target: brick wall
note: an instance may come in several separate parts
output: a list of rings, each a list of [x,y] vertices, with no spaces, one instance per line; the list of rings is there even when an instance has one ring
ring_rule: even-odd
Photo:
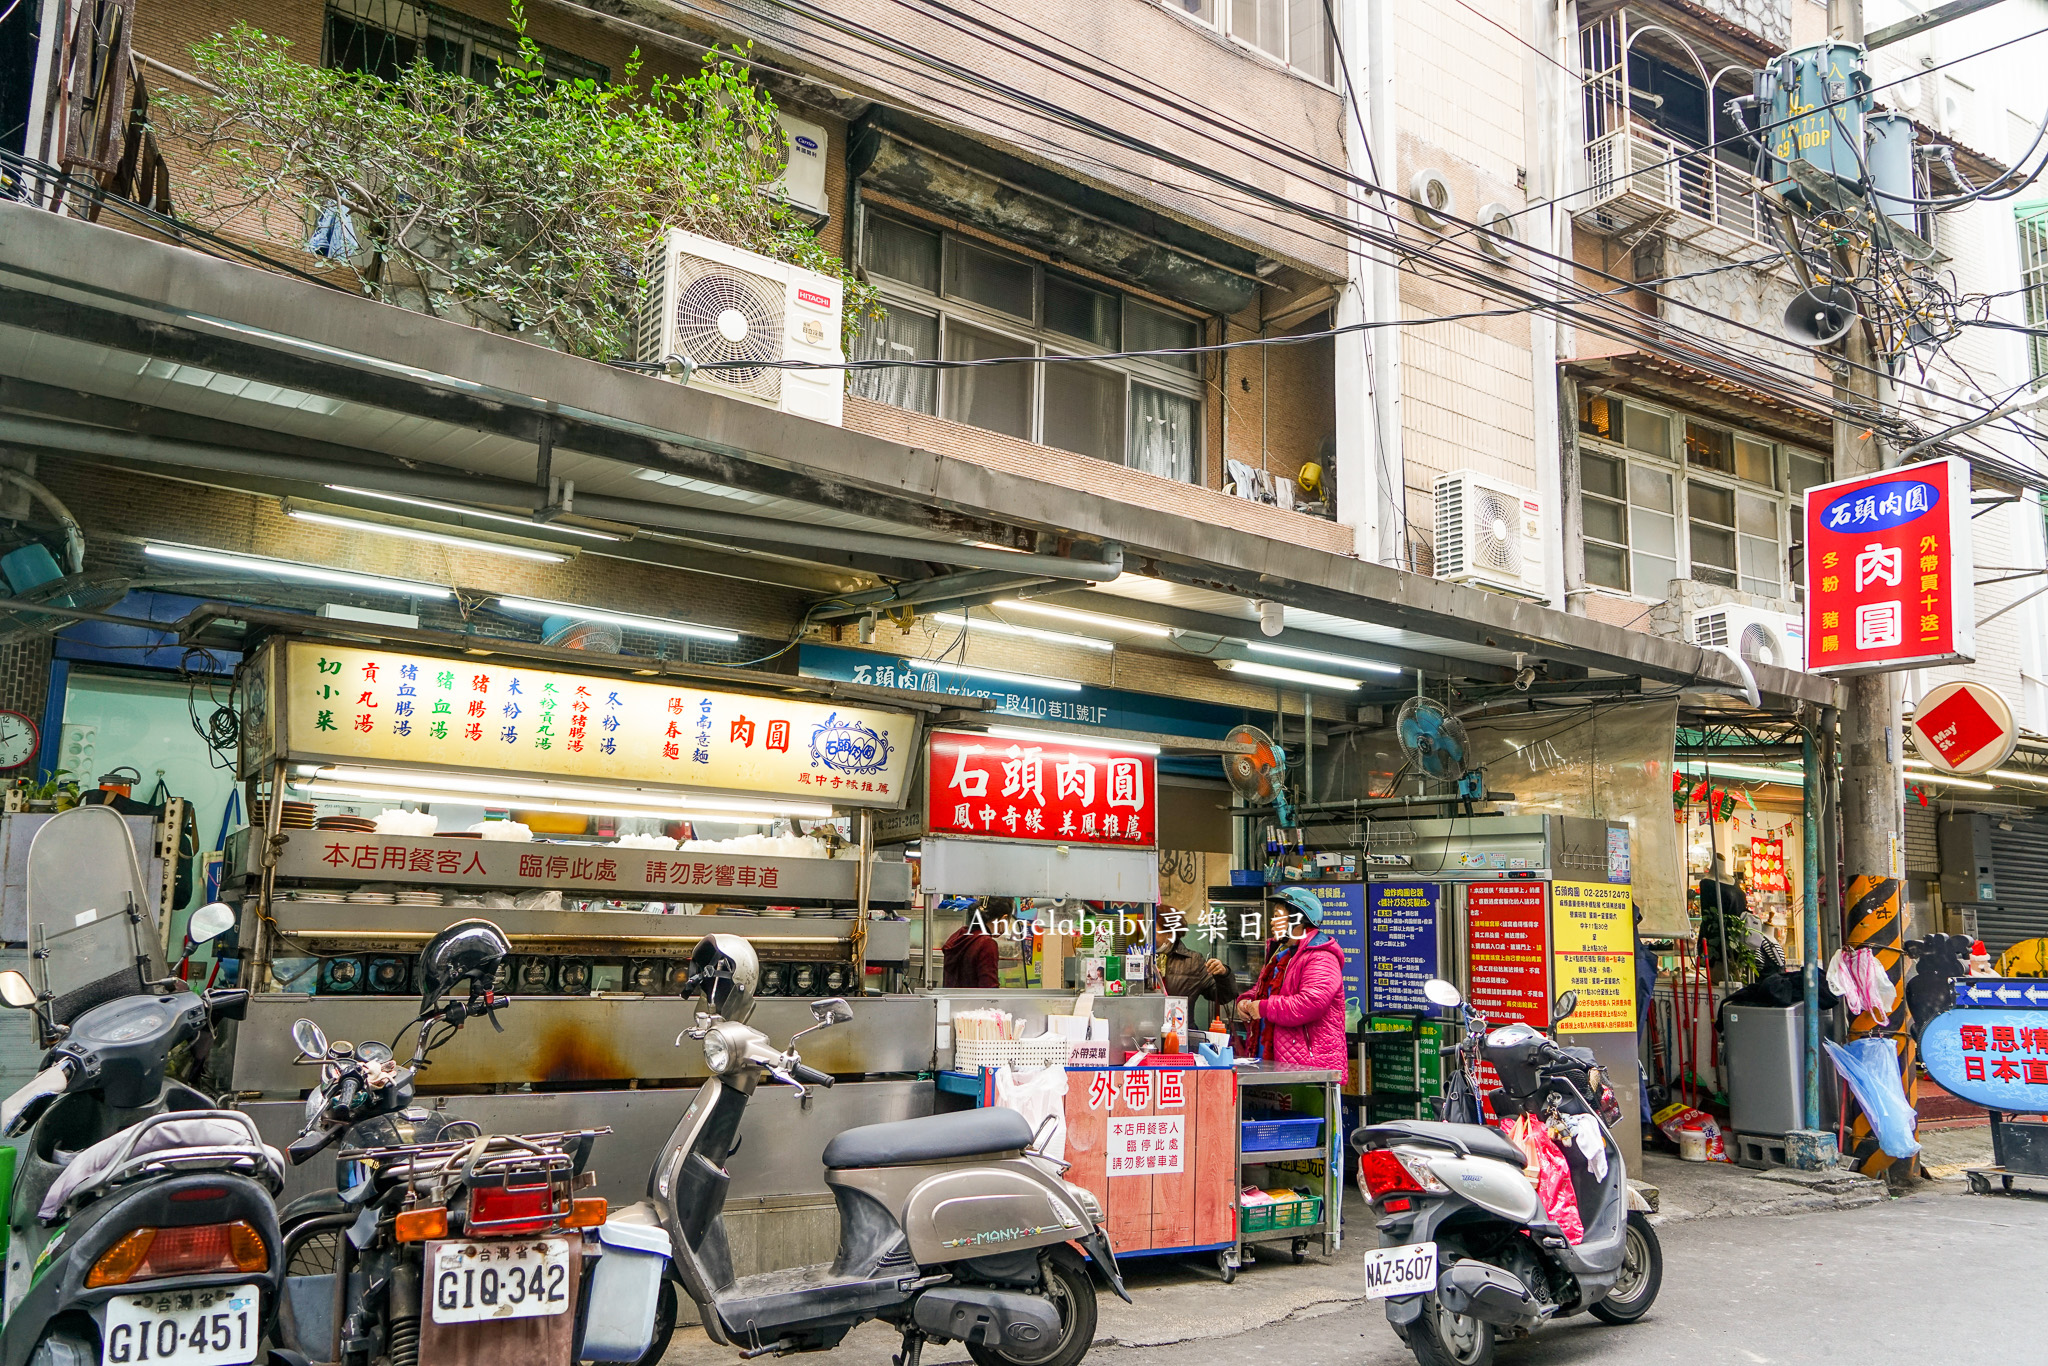
[[[49,669],[52,656],[49,636],[35,635],[0,644],[0,709],[15,711],[27,715],[40,726],[48,693]]]

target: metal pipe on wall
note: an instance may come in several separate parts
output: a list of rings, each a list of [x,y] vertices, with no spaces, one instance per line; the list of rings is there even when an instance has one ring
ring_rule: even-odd
[[[1819,978],[1822,961],[1819,896],[1820,862],[1819,812],[1823,794],[1816,741],[1810,728],[1802,733],[1804,781],[1802,859],[1802,940],[1804,948],[1802,974],[1805,1020],[1802,1071],[1804,1082],[1803,1122],[1809,1131],[1821,1127],[1820,1069]]]

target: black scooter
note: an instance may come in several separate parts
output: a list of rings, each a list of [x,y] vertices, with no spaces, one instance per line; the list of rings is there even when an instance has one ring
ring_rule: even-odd
[[[259,1359],[283,1264],[272,1197],[282,1186],[282,1162],[247,1118],[189,1083],[201,1074],[215,1025],[243,1017],[249,993],[222,989],[195,996],[185,983],[156,970],[156,936],[129,836],[117,812],[88,806],[54,816],[31,843],[27,878],[34,985],[18,971],[0,972],[0,1002],[35,1013],[41,1039],[51,1043],[38,1076],[0,1105],[0,1132],[27,1135],[9,1194],[10,1244],[5,1289],[7,1317],[0,1329],[0,1366],[120,1366],[147,1361],[168,1366],[239,1366]],[[195,911],[185,953],[233,928],[234,912],[218,904]]]
[[[1516,1021],[1493,1030],[1450,984],[1433,979],[1424,990],[1435,1005],[1463,1008],[1464,1038],[1443,1051],[1455,1056],[1437,1121],[1397,1121],[1354,1130],[1351,1145],[1361,1153],[1358,1184],[1374,1209],[1381,1245],[1364,1259],[1368,1298],[1385,1299],[1388,1320],[1422,1366],[1489,1366],[1499,1334],[1523,1335],[1548,1319],[1584,1311],[1611,1325],[1633,1323],[1648,1312],[1661,1286],[1661,1249],[1644,1207],[1627,1185],[1622,1154],[1608,1126],[1620,1120],[1620,1110],[1591,1050],[1563,1047],[1543,1031]],[[1484,1122],[1477,1077],[1481,1058],[1494,1067],[1503,1084],[1487,1096],[1497,1116],[1532,1115],[1596,1131],[1605,1164],[1590,1160],[1573,1141],[1562,1145],[1585,1234],[1574,1244],[1545,1207],[1524,1170],[1527,1159],[1518,1144]],[[1577,997],[1568,991],[1556,1002],[1551,1028],[1573,1013]]]

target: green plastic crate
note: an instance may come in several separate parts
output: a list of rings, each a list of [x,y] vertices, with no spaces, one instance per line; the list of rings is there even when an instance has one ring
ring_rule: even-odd
[[[1319,1196],[1256,1206],[1240,1207],[1243,1234],[1271,1232],[1293,1228],[1311,1228],[1320,1221],[1322,1200]]]

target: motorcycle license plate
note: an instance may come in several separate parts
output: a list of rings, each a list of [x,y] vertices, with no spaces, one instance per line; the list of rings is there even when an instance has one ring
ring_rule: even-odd
[[[105,1366],[139,1366],[144,1362],[176,1366],[205,1363],[209,1366],[238,1366],[255,1360],[260,1336],[260,1286],[252,1285],[148,1294],[121,1295],[106,1302],[102,1359]]]
[[[432,1316],[435,1323],[446,1324],[559,1315],[570,1308],[569,1245],[565,1238],[549,1238],[529,1241],[439,1242],[432,1244],[431,1271]]]
[[[1437,1277],[1437,1246],[1432,1242],[1371,1250],[1364,1254],[1364,1273],[1367,1299],[1377,1299],[1429,1293],[1435,1289]]]

